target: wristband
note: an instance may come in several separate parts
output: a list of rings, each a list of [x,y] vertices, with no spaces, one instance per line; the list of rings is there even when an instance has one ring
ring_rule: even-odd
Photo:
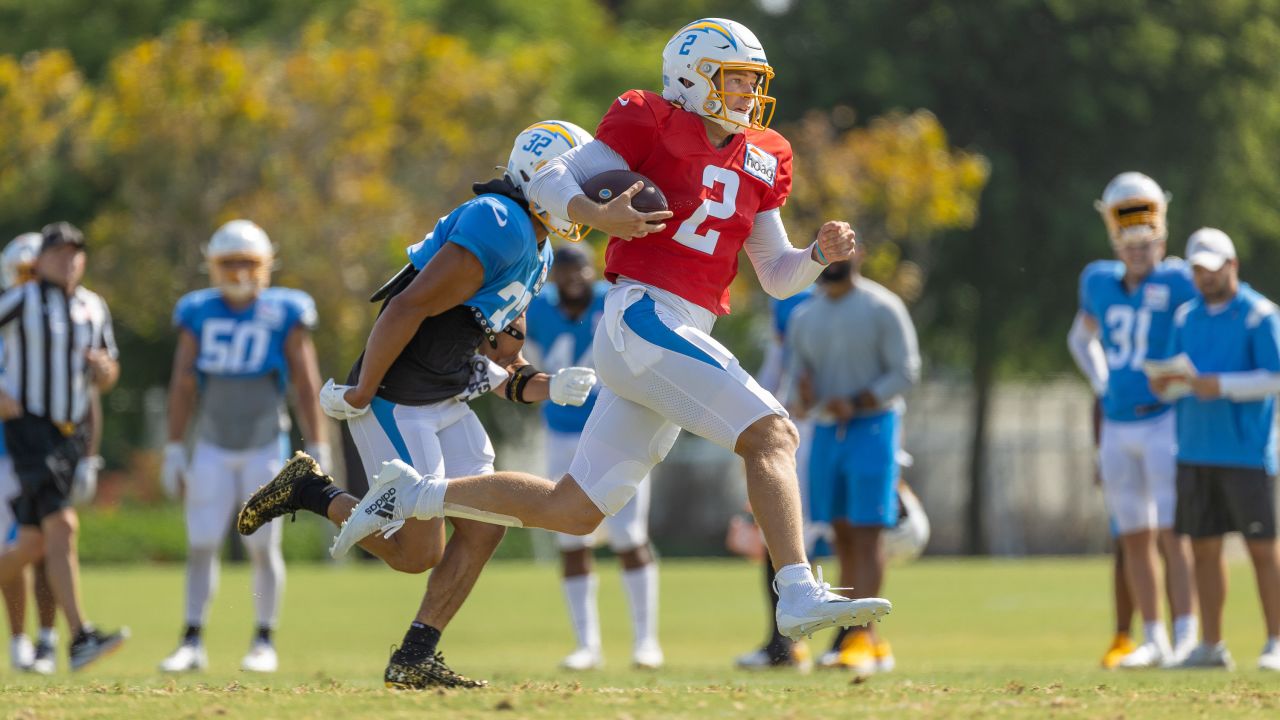
[[[816,251],[818,258],[818,263],[824,266],[831,264],[826,258],[819,244],[815,240],[814,246],[813,246]]]
[[[506,398],[510,401],[525,404],[531,404],[532,401],[525,400],[523,394],[526,386],[531,378],[540,372],[531,365],[522,365],[516,369],[508,381],[505,391]]]

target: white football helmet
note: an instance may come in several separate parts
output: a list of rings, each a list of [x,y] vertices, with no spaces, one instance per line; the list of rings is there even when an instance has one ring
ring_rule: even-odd
[[[0,281],[2,279],[4,290],[35,278],[34,266],[42,244],[42,234],[35,232],[21,234],[9,242],[0,255]]]
[[[1095,201],[1095,207],[1101,214],[1112,244],[1117,248],[1128,244],[1165,240],[1167,236],[1166,214],[1170,196],[1153,179],[1139,172],[1124,172],[1112,179],[1105,188],[1101,199]]]
[[[768,94],[768,86],[774,74],[760,42],[748,28],[732,20],[709,18],[690,23],[676,33],[663,50],[663,97],[680,105],[686,110],[713,120],[732,134],[745,128],[764,130],[771,122],[776,100]],[[752,94],[722,92],[723,74],[731,71],[747,71],[757,73],[758,79]],[[726,100],[732,96],[751,96],[752,104],[747,112],[730,111]]]
[[[931,529],[929,520],[918,498],[904,482],[899,485],[898,496],[904,513],[896,526],[885,531],[883,536],[886,561],[897,564],[907,563],[922,554],[929,540]]]
[[[212,285],[219,288],[227,299],[237,302],[243,302],[254,298],[270,284],[270,274],[276,251],[264,230],[249,220],[237,219],[224,224],[214,234],[205,249]],[[226,266],[230,261],[252,261],[253,265],[248,269],[234,270]]]
[[[516,137],[505,172],[507,179],[527,197],[527,185],[536,173],[545,163],[571,149],[592,141],[593,137],[588,131],[570,122],[558,120],[548,120],[536,123],[527,128]],[[530,207],[535,217],[553,234],[573,242],[579,242],[584,235],[582,225],[557,217],[530,201]]]

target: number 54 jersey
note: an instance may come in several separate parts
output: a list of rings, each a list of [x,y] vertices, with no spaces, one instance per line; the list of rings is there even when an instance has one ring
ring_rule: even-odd
[[[1159,401],[1151,390],[1142,366],[1146,359],[1167,359],[1174,313],[1177,308],[1197,296],[1188,265],[1183,260],[1170,259],[1160,262],[1132,293],[1124,286],[1125,267],[1119,260],[1095,261],[1086,267],[1080,278],[1080,309],[1097,320],[1109,371],[1107,391],[1102,399],[1103,413],[1108,420],[1126,422],[1152,418],[1168,410],[1170,406]]]
[[[611,282],[622,275],[669,291],[720,316],[729,312],[729,286],[737,272],[738,255],[752,227],[756,214],[781,207],[790,192],[792,151],[788,142],[778,132],[749,130],[732,135],[726,146],[712,147],[701,118],[648,91],[632,90],[617,98],[600,123],[595,136],[620,155],[632,170],[646,176],[662,190],[673,214],[662,231],[629,241],[612,238],[607,248],[605,274]]]
[[[290,331],[299,324],[309,330],[315,327],[317,316],[313,299],[304,291],[275,287],[264,289],[251,305],[239,311],[228,306],[217,288],[206,288],[189,293],[179,300],[174,313],[174,324],[193,333],[200,349],[195,366],[202,383],[209,376],[244,378],[275,375],[278,389],[284,393],[288,380],[288,366],[285,355],[285,341]]]

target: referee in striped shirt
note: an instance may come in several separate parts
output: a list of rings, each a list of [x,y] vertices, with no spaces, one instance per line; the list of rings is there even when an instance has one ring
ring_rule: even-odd
[[[4,434],[22,490],[12,506],[20,528],[17,544],[0,556],[0,580],[12,579],[43,556],[50,584],[70,630],[69,666],[75,671],[120,647],[128,631],[106,633],[96,630],[86,618],[80,600],[76,542],[78,519],[70,500],[77,465],[86,456],[91,393],[112,388],[120,373],[108,306],[98,295],[80,286],[86,262],[84,237],[77,227],[61,221],[44,227],[35,269],[37,278],[0,294],[0,331],[4,336],[5,370],[0,397],[0,414],[4,419]]]

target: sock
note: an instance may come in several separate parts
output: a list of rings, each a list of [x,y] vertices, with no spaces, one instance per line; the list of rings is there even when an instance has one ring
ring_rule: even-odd
[[[253,574],[252,584],[257,626],[262,627],[275,627],[285,583],[285,566],[277,534],[274,542],[268,541],[267,547],[247,547]],[[278,526],[275,531],[280,531]]]
[[[796,598],[817,587],[817,583],[809,565],[802,563],[795,563],[783,567],[776,572],[775,585],[778,592],[780,601]]]
[[[442,478],[431,478],[429,479],[421,479],[413,486],[417,492],[417,496],[404,498],[404,502],[414,508],[412,516],[416,518],[427,519],[444,516],[445,493],[449,482]]]
[[[11,644],[18,644],[27,641],[27,637],[25,633],[19,632],[11,635]]]
[[[1270,637],[1264,647],[1263,653],[1265,654],[1277,651],[1280,647],[1280,636],[1273,636],[1275,637]]]
[[[597,649],[601,648],[601,641],[597,602],[598,577],[593,573],[564,578],[562,584],[574,633],[579,647]]]
[[[765,585],[770,604],[768,616],[769,628],[769,636],[764,647],[771,651],[775,649],[784,647],[789,651],[791,642],[779,632],[776,620],[776,613],[778,602],[778,596],[774,584],[776,573],[773,567],[771,558],[766,551],[763,562],[765,570]]]
[[[1144,638],[1147,643],[1153,642],[1162,643],[1168,646],[1168,638],[1167,631],[1163,623],[1158,620],[1154,621],[1144,622]]]
[[[1173,624],[1174,636],[1175,644],[1181,644],[1189,639],[1195,639],[1198,635],[1198,619],[1193,615],[1189,614],[1175,618]]]
[[[209,603],[217,588],[219,574],[218,549],[213,547],[193,547],[188,548],[186,584],[186,622],[188,626],[202,626],[205,620]]]
[[[38,632],[37,641],[38,644],[45,645],[52,647],[56,646],[58,642],[58,637],[56,629],[52,627],[41,627]]]
[[[298,500],[302,508],[308,511],[327,518],[327,509],[334,499],[345,492],[336,485],[321,478],[308,478],[299,489]]]
[[[658,577],[656,564],[651,562],[641,567],[622,572],[623,584],[627,594],[632,617],[634,646],[638,649],[643,645],[657,644],[656,619],[658,615]]]
[[[202,629],[200,625],[196,624],[188,624],[184,630],[183,644],[191,644],[193,645],[201,643],[201,635]]]
[[[261,625],[256,629],[255,640],[257,642],[262,642],[268,644],[272,644],[272,637],[273,629],[269,626]]]
[[[402,645],[414,645],[419,650],[427,654],[434,654],[442,634],[442,631],[419,621],[413,621],[404,637]]]

